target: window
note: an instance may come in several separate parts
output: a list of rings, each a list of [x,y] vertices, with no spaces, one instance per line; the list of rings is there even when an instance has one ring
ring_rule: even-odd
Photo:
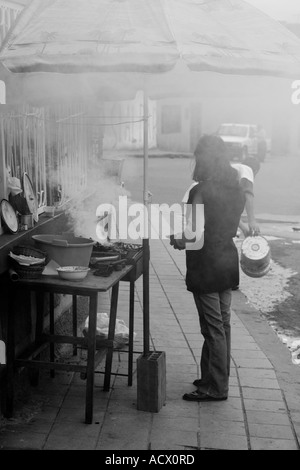
[[[181,132],[181,107],[177,105],[166,105],[162,107],[162,133],[164,134],[179,133]]]

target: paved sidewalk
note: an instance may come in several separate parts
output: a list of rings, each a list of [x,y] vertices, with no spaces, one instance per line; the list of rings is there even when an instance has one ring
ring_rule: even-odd
[[[150,302],[151,318],[151,346],[154,350],[167,352],[167,404],[157,413],[137,411],[137,387],[135,373],[133,386],[128,388],[126,376],[113,375],[110,392],[102,392],[103,376],[100,372],[95,375],[94,412],[94,422],[90,425],[84,424],[85,383],[78,374],[58,372],[53,380],[44,375],[38,388],[26,388],[26,404],[22,395],[22,406],[17,407],[15,418],[5,423],[0,429],[0,449],[87,450],[163,450],[186,451],[213,449],[218,450],[299,450],[300,434],[300,367],[292,364],[288,350],[281,342],[268,324],[250,304],[240,291],[233,292],[232,336],[232,368],[228,401],[197,404],[182,400],[182,394],[194,390],[192,383],[199,374],[199,359],[203,342],[192,296],[185,288],[185,253],[173,250],[166,241],[151,241]],[[135,320],[135,360],[143,350],[142,337],[142,278],[136,283]],[[118,316],[128,324],[129,283],[121,283]],[[127,353],[114,352],[114,370],[120,373],[127,373]],[[107,311],[109,298],[101,295],[99,311]]]

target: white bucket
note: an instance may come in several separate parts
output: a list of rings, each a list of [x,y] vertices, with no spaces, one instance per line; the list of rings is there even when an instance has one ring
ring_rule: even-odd
[[[247,237],[243,242],[241,248],[240,261],[241,269],[247,276],[257,278],[261,277],[268,273],[271,265],[271,256],[269,244],[265,238],[261,236],[255,236],[253,237]]]

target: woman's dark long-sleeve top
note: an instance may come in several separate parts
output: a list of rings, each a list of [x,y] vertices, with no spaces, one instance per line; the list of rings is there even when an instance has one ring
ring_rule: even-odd
[[[191,189],[189,196],[188,204],[192,206],[199,203],[204,205],[204,243],[202,249],[192,250],[186,249],[186,264],[187,268],[186,281],[187,289],[192,292],[203,293],[221,292],[228,289],[235,287],[239,284],[239,261],[238,252],[233,240],[236,235],[240,218],[244,208],[245,202],[245,196],[238,183],[227,185],[219,181],[210,180],[199,183]]]

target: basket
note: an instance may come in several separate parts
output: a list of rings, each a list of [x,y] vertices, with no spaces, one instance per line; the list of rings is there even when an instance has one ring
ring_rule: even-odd
[[[45,264],[40,265],[36,266],[21,266],[20,264],[16,263],[15,262],[14,267],[14,268],[19,277],[23,279],[36,279],[40,278],[44,269],[45,265]]]
[[[18,245],[13,248],[12,251],[15,255],[19,255],[30,256],[42,259],[42,258],[46,258],[47,254],[44,252],[31,246],[27,245]]]
[[[27,279],[36,279],[40,277],[45,267],[46,262],[41,263],[43,264],[28,266],[20,265],[17,261],[11,258],[11,262],[14,269],[20,278]],[[12,249],[12,253],[16,255],[20,255],[29,256],[35,257],[41,259],[45,258],[46,260],[47,255],[42,251],[30,246],[17,246]]]

